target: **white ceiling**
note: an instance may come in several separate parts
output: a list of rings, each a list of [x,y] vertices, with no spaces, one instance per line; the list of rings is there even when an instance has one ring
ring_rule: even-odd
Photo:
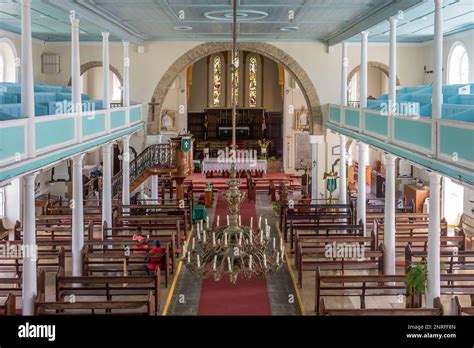
[[[151,40],[174,40],[227,41],[231,40],[232,26],[231,22],[232,0],[32,0],[33,37],[47,41],[70,41],[69,11],[74,9],[81,19],[81,41],[101,41],[100,31],[109,30],[113,39],[125,39],[138,44]],[[238,11],[241,16],[238,25],[239,41],[322,41],[332,45],[344,40],[357,40],[357,33],[370,28],[372,41],[388,41],[388,25],[384,20],[403,11],[403,18],[399,22],[399,42],[421,42],[431,39],[433,35],[433,0],[237,0]],[[462,31],[474,27],[474,0],[445,0],[445,27],[448,32]],[[15,32],[20,32],[20,0],[0,0],[0,28]]]

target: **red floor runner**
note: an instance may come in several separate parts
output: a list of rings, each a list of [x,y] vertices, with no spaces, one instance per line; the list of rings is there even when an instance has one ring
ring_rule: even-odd
[[[199,305],[198,315],[271,315],[271,307],[265,278],[252,277],[250,280],[238,279],[235,285],[230,282],[229,277],[223,277],[218,283],[211,278],[203,280]],[[253,216],[253,223],[255,227],[258,223],[256,215],[255,203],[245,200],[241,206],[241,210],[242,224],[247,226],[250,222],[250,217]],[[220,219],[221,225],[226,222],[227,206],[221,191],[219,192],[214,220],[214,226],[217,220],[217,215],[220,215]]]

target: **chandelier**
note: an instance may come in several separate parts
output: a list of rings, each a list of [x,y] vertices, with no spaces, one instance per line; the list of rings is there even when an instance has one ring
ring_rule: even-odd
[[[209,224],[209,220],[207,216],[205,228],[202,219],[196,226],[196,235],[183,245],[182,260],[188,270],[193,274],[202,278],[213,276],[217,282],[228,273],[231,282],[235,284],[240,274],[245,279],[250,279],[252,275],[261,276],[273,274],[284,264],[284,244],[281,237],[277,248],[276,238],[271,238],[271,229],[266,218],[264,228],[262,228],[262,217],[258,221],[258,227],[254,229],[252,216],[250,220],[250,226],[242,226],[239,213],[241,204],[245,195],[239,190],[240,182],[237,178],[237,173],[234,156],[231,168],[231,176],[227,184],[229,188],[224,195],[228,206],[229,215],[227,215],[226,225],[220,226],[220,217],[217,215],[216,227],[212,228]],[[236,27],[237,1],[233,0],[233,44],[232,48],[233,64],[232,68],[234,73],[237,53],[237,32]],[[233,110],[232,117],[232,149],[236,151],[236,97],[232,101]],[[232,84],[233,95],[236,96],[236,82],[234,77]]]
[[[203,220],[197,223],[195,236],[183,246],[182,260],[189,271],[193,274],[202,278],[206,278],[212,275],[217,282],[227,273],[232,283],[236,283],[240,273],[244,279],[250,279],[252,275],[261,276],[275,273],[284,262],[284,244],[282,238],[277,245],[276,237],[270,238],[271,229],[266,218],[264,228],[262,228],[262,217],[258,221],[258,228],[253,229],[253,217],[250,218],[250,226],[242,226],[239,212],[241,203],[245,196],[239,189],[240,181],[235,178],[236,171],[233,164],[231,180],[227,182],[229,189],[224,195],[228,205],[229,215],[227,215],[227,224],[221,228],[219,215],[214,229],[209,227],[209,218],[207,218],[205,227]]]

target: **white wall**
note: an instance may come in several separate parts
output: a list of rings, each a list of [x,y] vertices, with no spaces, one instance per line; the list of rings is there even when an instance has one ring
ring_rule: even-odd
[[[22,178],[17,178],[11,181],[10,185],[5,186],[5,203],[6,201],[5,210],[5,224],[7,228],[13,226],[17,220],[21,220],[21,186]]]
[[[446,37],[443,42],[443,83],[447,84],[447,72],[448,58],[452,45],[459,41],[465,46],[468,54],[469,62],[469,82],[474,82],[474,30],[469,31]],[[424,44],[421,48],[424,62],[425,62],[428,71],[433,70],[434,62],[434,46],[432,41]],[[433,74],[425,74],[424,79],[424,83],[428,84],[432,83],[433,78]]]
[[[33,63],[34,79],[35,83],[44,83],[46,75],[41,73],[41,54],[44,52],[49,52],[45,48],[45,43],[42,41],[33,39],[32,43],[33,45]],[[19,35],[0,30],[0,38],[8,38],[12,42],[15,47],[18,57],[21,57],[21,40]]]

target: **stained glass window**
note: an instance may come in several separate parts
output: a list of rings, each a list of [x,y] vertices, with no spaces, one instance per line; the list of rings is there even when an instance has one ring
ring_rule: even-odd
[[[220,55],[215,55],[213,61],[213,106],[215,107],[219,107],[221,106],[222,84],[222,61]]]
[[[249,60],[249,106],[252,107],[256,107],[257,105],[257,71],[258,67],[257,58],[256,56],[251,56]]]
[[[234,65],[234,70],[232,74],[231,86],[234,87],[234,78],[235,80],[235,91],[234,88],[231,88],[232,92],[232,97],[230,98],[234,98],[235,102],[235,106],[239,104],[239,58],[237,53],[234,57],[234,62],[233,67]]]

